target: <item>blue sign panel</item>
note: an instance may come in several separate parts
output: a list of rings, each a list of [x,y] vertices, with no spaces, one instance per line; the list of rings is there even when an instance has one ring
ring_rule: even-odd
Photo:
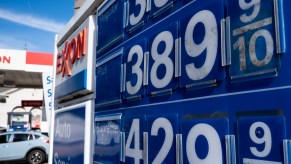
[[[181,125],[181,133],[183,136],[183,159],[184,163],[198,163],[221,164],[226,163],[225,156],[225,135],[228,135],[229,131],[228,124],[228,118],[196,118],[198,119],[192,118],[194,119],[186,119],[182,120]]]
[[[126,28],[129,33],[130,33],[142,27],[145,23],[147,17],[146,13],[147,9],[147,0],[128,0],[127,3],[128,12],[127,19],[127,26]]]
[[[120,158],[121,142],[120,138],[121,126],[121,118],[116,115],[108,115],[110,116],[101,117],[103,116],[98,116],[95,120],[95,138],[94,157],[94,161],[98,163],[114,164],[120,162]]]
[[[68,80],[60,84],[55,87],[55,98],[58,99],[70,94],[77,93],[86,89],[87,85],[86,81],[87,77],[87,69],[84,70],[78,73],[72,77]]]
[[[282,66],[288,66],[288,55],[280,55],[276,41],[275,14],[276,7],[272,2],[285,1],[284,9],[289,7],[290,1],[278,0],[162,0],[158,2],[154,0],[126,0],[125,6],[127,13],[125,31],[123,41],[110,47],[110,52],[97,59],[96,78],[97,80],[95,106],[96,115],[122,113],[122,135],[121,163],[196,163],[201,164],[250,163],[255,164],[262,163],[283,164],[282,141],[289,138],[290,132],[285,130],[284,117],[278,116],[240,116],[236,117],[236,113],[243,112],[250,106],[253,110],[274,109],[282,109],[287,119],[290,115],[288,96],[291,90],[290,81],[290,71],[283,69],[277,72],[282,61]],[[96,161],[103,163],[119,163],[117,154],[111,153],[104,155],[106,150],[96,153]],[[116,146],[113,137],[107,136],[111,141],[105,148]],[[275,75],[279,76],[273,78],[249,82],[249,80],[271,77]],[[101,129],[110,122],[101,122],[96,126]],[[125,19],[120,14],[117,19]],[[286,22],[286,27],[290,26],[290,22]],[[151,5],[147,11],[149,1]],[[241,83],[233,85],[236,81]],[[109,104],[120,103],[117,105]],[[101,147],[101,143],[97,147]]]
[[[124,36],[123,30],[124,24],[124,18],[122,17],[124,13],[123,9],[124,9],[123,5],[123,0],[109,0],[102,4],[103,5],[98,8],[97,13],[97,21],[98,29],[97,36],[98,34],[97,41],[97,57],[99,57],[102,55],[102,51],[106,49],[115,43],[121,40]]]
[[[167,114],[169,115],[149,116],[147,117],[148,127],[149,125],[148,134],[148,162],[151,163],[174,163],[175,160],[176,162],[176,134],[178,134],[179,125],[178,124],[178,115],[176,114]]]
[[[142,163],[142,162],[144,158],[143,153],[144,149],[143,140],[143,133],[146,132],[146,116],[144,115],[138,115],[136,116],[132,115],[128,115],[123,117],[123,131],[125,134],[125,159],[124,163]]]
[[[192,3],[193,7],[192,10],[185,12],[184,17],[180,20],[181,32],[181,76],[179,82],[180,87],[185,87],[189,90],[199,88],[203,88],[216,85],[216,81],[224,78],[225,74],[223,69],[221,65],[220,40],[220,20],[224,18],[224,8],[222,0],[217,1],[211,0],[204,4],[204,2],[197,5],[196,3]]]
[[[98,77],[96,80],[96,91],[97,89],[95,102],[97,106],[109,105],[119,103],[121,102],[121,80],[122,70],[121,65],[122,59],[123,49],[120,50],[109,55],[104,59],[100,61],[97,62],[96,75]]]
[[[56,164],[62,163],[79,164],[84,162],[84,141],[85,131],[84,133],[85,125],[85,107],[77,107],[68,110],[56,113],[55,117],[54,132],[54,136],[53,159],[53,163]]]
[[[282,148],[283,139],[285,139],[286,131],[285,118],[282,116],[251,116],[247,117],[239,117],[237,121],[238,141],[238,146],[239,162],[240,164],[247,163],[274,163],[278,164],[283,163],[283,159]]]
[[[154,35],[150,36],[149,41],[150,48],[149,53],[150,53],[149,62],[149,77],[150,81],[148,87],[148,92],[153,96],[158,94],[167,93],[171,93],[173,89],[177,88],[178,82],[175,78],[175,69],[177,69],[177,66],[175,66],[175,43],[178,38],[178,25],[176,22],[163,28],[158,27],[152,30],[154,33]]]
[[[145,67],[146,56],[147,48],[147,43],[145,39],[143,39],[134,45],[129,46],[125,48],[124,62],[125,72],[124,91],[123,95],[125,99],[140,99],[142,94],[144,94],[145,74],[146,73],[144,69]]]
[[[277,72],[280,66],[280,56],[276,54],[276,45],[275,26],[274,9],[273,0],[261,0],[263,1],[253,0],[248,1],[242,0],[233,0],[228,3],[229,8],[228,8],[230,20],[231,54],[231,58],[230,75],[233,82],[238,82],[277,76]]]

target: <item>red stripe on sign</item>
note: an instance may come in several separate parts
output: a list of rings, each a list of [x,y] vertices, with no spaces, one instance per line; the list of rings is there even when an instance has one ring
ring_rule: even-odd
[[[27,52],[26,55],[26,64],[44,65],[47,65],[52,66],[53,64],[53,54],[46,53],[34,52]]]

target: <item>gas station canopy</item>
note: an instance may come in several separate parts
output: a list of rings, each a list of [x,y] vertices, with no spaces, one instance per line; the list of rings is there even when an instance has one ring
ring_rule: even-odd
[[[47,72],[51,72],[53,67],[53,54],[48,53],[34,52],[30,52],[23,50],[16,50],[0,49],[0,98],[5,97],[11,92],[16,89],[23,88],[42,88],[42,73]]]

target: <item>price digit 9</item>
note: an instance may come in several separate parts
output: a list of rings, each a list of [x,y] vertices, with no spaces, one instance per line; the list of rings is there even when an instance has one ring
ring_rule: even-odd
[[[206,49],[206,58],[204,63],[202,67],[197,68],[194,63],[188,64],[185,66],[186,72],[189,78],[193,80],[200,80],[204,78],[209,74],[213,67],[215,62],[217,53],[218,45],[218,33],[216,19],[214,15],[211,11],[207,10],[203,10],[194,15],[190,20],[186,28],[185,37],[185,47],[187,54],[191,57],[197,57],[203,53]],[[194,29],[195,27],[198,23],[202,23],[204,25],[205,29],[205,35],[203,40],[200,44],[196,44],[194,41],[193,36]]]
[[[223,162],[222,153],[222,149],[221,145],[220,138],[216,130],[210,125],[204,123],[200,123],[192,127],[187,137],[186,144],[186,150],[187,156],[189,163],[194,164],[222,164]],[[206,138],[208,145],[209,148],[207,156],[203,159],[199,158],[196,152],[197,152],[195,146],[198,136],[202,136]]]
[[[271,150],[272,146],[272,137],[270,129],[267,124],[266,124],[262,122],[256,122],[252,124],[249,130],[249,134],[252,141],[257,144],[265,144],[265,145],[264,149],[260,151],[255,147],[250,147],[250,152],[251,150],[252,154],[258,157],[264,157],[268,156]],[[257,129],[259,128],[263,130],[263,135],[262,137],[258,137],[258,134],[262,133],[260,132],[261,131]]]
[[[261,0],[251,0],[251,1],[247,3],[246,0],[239,0],[239,4],[240,8],[244,10],[249,10],[247,9],[253,8],[253,12],[250,15],[244,14],[240,16],[240,20],[245,23],[249,22],[253,20],[258,16],[260,9],[260,4]]]

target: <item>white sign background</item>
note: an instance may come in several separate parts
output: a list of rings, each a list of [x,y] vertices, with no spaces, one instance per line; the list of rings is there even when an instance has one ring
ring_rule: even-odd
[[[25,70],[26,58],[26,51],[22,50],[16,50],[0,49],[0,56],[1,60],[0,64],[0,68],[4,70],[21,70],[21,71]],[[5,62],[4,61],[4,57],[8,59],[10,58],[10,62],[9,63]]]
[[[52,88],[53,82],[53,71],[49,72],[46,72],[42,74],[43,86],[44,96],[45,108],[47,119],[48,125],[50,125],[50,118],[52,106],[52,98],[53,92]]]

